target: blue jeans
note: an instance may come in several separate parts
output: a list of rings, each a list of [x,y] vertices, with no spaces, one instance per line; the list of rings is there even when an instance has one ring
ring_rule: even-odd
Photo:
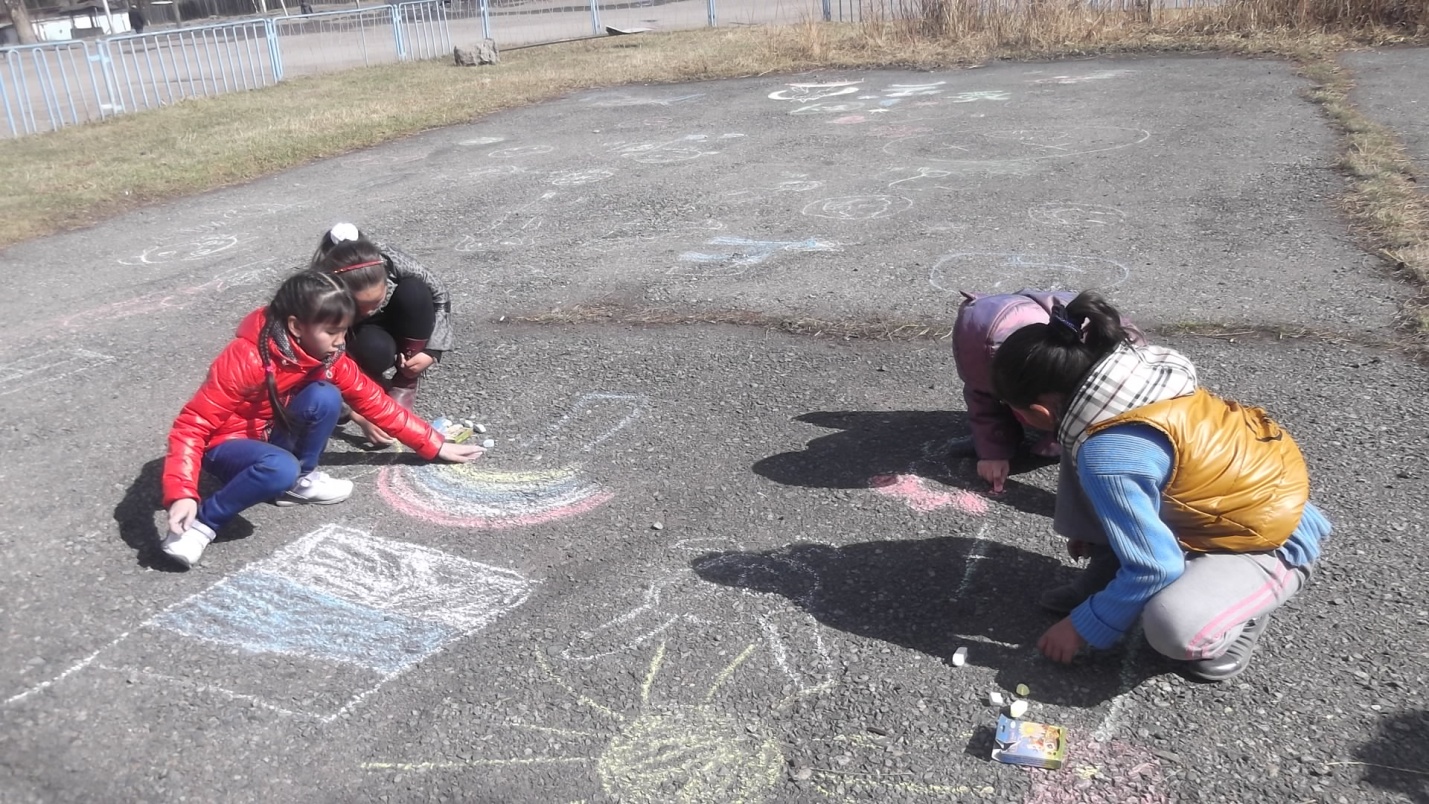
[[[299,435],[295,438],[276,423],[269,440],[235,439],[211,447],[204,455],[203,468],[223,481],[224,487],[200,502],[197,519],[216,532],[244,510],[259,503],[270,501],[292,488],[299,478],[317,468],[321,454],[334,428],[342,406],[342,395],[332,383],[321,381],[306,386],[290,400],[287,410],[298,426]]]

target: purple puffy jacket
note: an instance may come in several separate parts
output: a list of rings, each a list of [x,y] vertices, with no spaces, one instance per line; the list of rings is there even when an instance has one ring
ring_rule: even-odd
[[[1023,289],[1016,293],[992,295],[964,294],[965,300],[960,306],[953,333],[954,358],[963,388],[976,453],[980,460],[1011,460],[1023,436],[1023,429],[1009,408],[997,399],[992,389],[991,366],[994,353],[1012,332],[1030,324],[1048,323],[1052,306],[1057,303],[1068,304],[1077,294],[1073,292]],[[1136,343],[1144,342],[1142,334],[1130,321],[1122,320]]]

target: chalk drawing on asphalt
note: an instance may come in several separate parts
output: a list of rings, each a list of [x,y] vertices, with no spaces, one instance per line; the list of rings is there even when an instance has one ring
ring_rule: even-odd
[[[1112,69],[1077,75],[1061,75],[1032,79],[1028,82],[1035,85],[1045,85],[1049,84],[1066,85],[1117,78],[1132,74],[1135,70],[1123,69]]]
[[[856,101],[830,102],[820,102],[800,107],[790,111],[790,115],[817,115],[840,114],[857,111],[864,108],[866,104]],[[882,109],[875,109],[870,112],[887,111]]]
[[[488,158],[505,159],[514,159],[547,154],[555,151],[554,146],[543,144],[516,146],[499,149],[487,154]]]
[[[1100,227],[1120,224],[1125,221],[1126,215],[1122,210],[1110,206],[1069,202],[1048,202],[1029,208],[1029,216],[1034,222],[1051,225]]]
[[[203,259],[232,248],[240,242],[240,235],[214,233],[201,236],[195,239],[176,242],[149,248],[136,255],[121,258],[117,261],[122,265],[131,266],[150,265]]]
[[[287,267],[274,257],[242,264],[226,270],[206,282],[173,290],[155,291],[128,299],[113,302],[62,316],[57,321],[57,325],[71,331],[137,315],[151,314],[167,310],[181,310],[230,288],[255,284],[274,278]]]
[[[686,161],[720,153],[722,151],[706,149],[703,144],[743,138],[744,134],[730,131],[715,138],[704,134],[693,134],[672,140],[640,142],[622,142],[612,143],[607,146],[610,151],[624,158],[647,164],[668,164]]]
[[[851,114],[829,120],[828,123],[832,125],[857,125],[868,121],[868,117],[864,115],[855,114]]]
[[[956,293],[965,288],[972,287],[1011,291],[1018,288],[1031,287],[1052,290],[1110,289],[1118,286],[1129,277],[1130,270],[1123,264],[1106,258],[1068,255],[1043,255],[997,252],[955,252],[941,256],[930,271],[929,281],[934,287],[949,293]]]
[[[958,93],[948,98],[948,101],[952,103],[969,103],[981,101],[1003,101],[1010,100],[1011,94],[1005,91],[972,91]]]
[[[910,184],[916,182],[924,182],[921,184],[911,186],[907,189],[922,190],[930,188],[945,189],[956,189],[945,185],[926,182],[925,180],[938,180],[954,175],[954,171],[928,167],[920,167],[916,168],[893,168],[895,172],[917,171],[912,175],[897,179],[887,185],[890,189],[901,184]]]
[[[472,169],[466,174],[471,178],[480,178],[486,176],[495,176],[512,175],[533,172],[528,169],[514,164],[504,164],[500,165],[491,165]]]
[[[586,198],[555,190],[547,190],[540,197],[520,206],[503,210],[493,221],[480,231],[462,236],[453,247],[458,253],[467,253],[504,246],[526,246],[536,243],[536,234],[544,225],[549,214],[560,209],[578,205],[584,202]]]
[[[546,181],[550,184],[557,186],[578,186],[602,181],[615,175],[615,171],[607,169],[586,169],[584,170],[571,170],[554,172]]]
[[[982,496],[960,489],[945,490],[932,488],[925,478],[913,472],[876,475],[869,480],[869,488],[877,494],[900,500],[912,510],[922,514],[950,507],[964,514],[979,516],[988,513],[988,503]]]
[[[919,84],[892,84],[881,92],[884,96],[891,99],[899,99],[942,94],[946,88],[944,80],[936,82]]]
[[[827,98],[855,94],[860,91],[858,86],[862,81],[849,81],[822,83],[801,83],[789,84],[783,89],[773,91],[768,94],[768,98],[777,101],[793,101],[801,103],[808,103]]]
[[[660,97],[642,96],[629,93],[602,93],[582,98],[581,102],[590,106],[602,108],[614,108],[640,106],[656,106],[667,107],[691,102],[703,97],[705,93],[696,93],[674,96]]]
[[[114,357],[82,348],[64,348],[35,353],[11,362],[0,364],[0,396],[31,390],[37,387],[115,361]]]
[[[457,143],[458,145],[471,147],[476,146],[483,146],[497,144],[506,141],[507,138],[503,136],[482,136],[462,140]]]
[[[705,245],[718,247],[717,250],[683,252],[678,258],[681,264],[672,267],[667,273],[671,275],[689,277],[728,277],[744,274],[749,268],[763,264],[776,255],[786,252],[810,253],[815,252],[842,252],[842,244],[813,238],[797,241],[758,240],[735,236],[718,236],[707,241]]]
[[[914,204],[911,200],[900,196],[882,195],[858,195],[823,199],[806,205],[802,210],[802,215],[839,220],[868,220],[887,217],[906,211]]]
[[[967,164],[1021,162],[1076,156],[1124,148],[1146,141],[1151,133],[1143,129],[1111,126],[1082,126],[1063,128],[1051,128],[964,130],[947,134],[911,137],[894,140],[884,146],[885,153],[918,161],[946,162]]]
[[[594,392],[581,395],[562,416],[536,437],[514,441],[511,449],[519,451],[528,465],[549,460],[557,465],[551,468],[506,469],[490,466],[497,454],[469,464],[432,464],[382,467],[377,484],[380,496],[398,512],[442,526],[489,530],[526,527],[578,516],[601,506],[614,497],[614,492],[585,473],[583,467],[596,448],[633,424],[643,413],[649,402],[646,397],[634,394]]]
[[[722,202],[732,202],[745,203],[767,199],[766,193],[778,194],[783,193],[804,193],[813,191],[823,186],[824,182],[802,178],[804,174],[789,174],[801,178],[792,178],[782,181],[770,187],[759,187],[746,190],[738,190],[721,193],[717,198]]]
[[[618,224],[610,230],[601,235],[600,239],[618,238],[623,239],[630,238],[642,241],[653,241],[674,236],[683,237],[700,237],[710,232],[723,231],[726,227],[723,222],[712,219],[697,221],[682,221],[666,224],[658,224],[642,219]]]
[[[8,699],[5,704],[16,703],[90,666],[212,692],[287,714],[331,723],[387,683],[457,641],[474,634],[525,603],[534,583],[513,570],[490,566],[416,544],[387,539],[345,527],[326,525],[193,595],[171,605],[54,678]],[[186,680],[181,657],[200,650],[222,650],[225,660]],[[170,674],[148,669],[164,648],[175,652],[163,662]],[[273,656],[284,657],[280,666],[272,663]]]
[[[634,650],[658,638],[663,639],[683,630],[695,635],[706,633],[712,625],[721,629],[742,628],[759,637],[767,648],[770,660],[801,695],[822,691],[833,685],[833,665],[820,623],[809,613],[818,605],[819,575],[810,566],[789,555],[733,552],[696,560],[695,570],[684,568],[645,586],[638,603],[591,629],[577,633],[575,643],[560,653],[566,659],[588,661]],[[700,576],[710,572],[728,580],[729,584],[715,584]],[[675,545],[703,551],[702,544]]]
[[[203,223],[177,230],[185,234],[211,234],[231,228],[235,222],[282,213],[291,213],[298,205],[290,203],[259,203],[243,205],[216,212],[200,213],[210,216],[211,219]]]
[[[344,158],[338,163],[344,167],[366,167],[405,164],[422,160],[427,157],[428,153],[405,152],[396,154],[388,153],[369,153]]]

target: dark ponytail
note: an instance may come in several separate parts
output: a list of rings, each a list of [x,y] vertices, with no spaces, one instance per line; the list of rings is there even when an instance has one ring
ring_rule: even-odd
[[[377,246],[351,224],[338,224],[323,235],[309,265],[310,270],[334,276],[352,293],[357,293],[379,284],[384,284],[387,277],[386,259]]]
[[[294,348],[287,329],[288,317],[294,317],[303,324],[342,324],[352,321],[355,315],[355,304],[350,293],[331,276],[310,271],[303,271],[290,276],[279,288],[267,308],[265,323],[258,336],[258,351],[266,375],[265,379],[269,400],[277,420],[290,434],[297,436],[297,424],[279,397],[272,348],[275,342],[287,356],[295,357]]]
[[[1075,391],[1091,367],[1129,338],[1117,311],[1096,291],[1084,291],[1065,306],[1054,305],[1049,323],[1028,325],[1011,333],[997,350],[992,362],[992,378],[995,394],[1012,407],[1027,408],[1047,393],[1070,395]]]

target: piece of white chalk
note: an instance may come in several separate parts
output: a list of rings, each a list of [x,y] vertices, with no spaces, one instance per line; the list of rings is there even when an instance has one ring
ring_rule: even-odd
[[[952,665],[960,667],[966,663],[967,650],[965,647],[961,647],[956,650],[952,656]]]
[[[468,429],[475,429],[475,425],[471,419],[463,419],[461,423]]]
[[[987,696],[988,704],[995,706],[1003,706],[1005,702],[1003,695],[997,691],[990,691]]]
[[[1020,719],[1027,711],[1029,705],[1026,700],[1014,700],[1009,707],[1009,714],[1012,719]]]
[[[494,447],[495,441],[492,439],[485,439],[482,443],[482,447],[489,449]]]
[[[473,427],[476,433],[483,434],[487,432],[487,428],[484,424],[476,423]]]

